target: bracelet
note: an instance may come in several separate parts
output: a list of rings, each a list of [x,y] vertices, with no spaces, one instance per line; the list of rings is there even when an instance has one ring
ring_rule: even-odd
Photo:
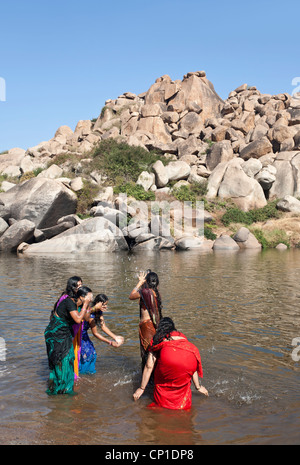
[[[141,387],[139,388],[144,391],[146,389]]]

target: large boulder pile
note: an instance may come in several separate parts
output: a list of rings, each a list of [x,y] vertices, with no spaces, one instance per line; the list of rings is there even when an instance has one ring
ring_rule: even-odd
[[[73,220],[76,209],[76,193],[83,188],[80,163],[72,167],[73,155],[80,155],[82,163],[89,164],[91,152],[100,141],[110,138],[149,150],[159,150],[169,162],[166,166],[160,161],[155,163],[151,172],[142,171],[137,182],[147,191],[168,192],[175,181],[177,186],[195,183],[206,184],[208,198],[231,199],[244,211],[265,206],[271,198],[290,199],[281,205],[282,209],[295,203],[290,198],[295,199],[300,196],[300,99],[285,93],[275,95],[263,94],[255,87],[244,84],[232,91],[225,101],[219,97],[204,71],[189,72],[180,80],[173,81],[167,74],[158,78],[148,91],[138,95],[127,91],[116,99],[107,100],[98,118],[79,121],[74,131],[67,126],[59,127],[53,138],[26,150],[15,148],[0,156],[0,174],[5,175],[10,179],[2,182],[0,198],[0,222],[1,248],[15,250],[16,244],[7,245],[6,239],[19,222],[26,220],[31,223],[21,224],[18,237],[24,238],[26,243],[48,241],[56,237],[69,238],[69,229],[79,228],[78,220]],[[187,243],[199,248],[199,239],[193,235],[175,236],[175,242],[168,236],[152,233],[148,220],[147,226],[143,225],[139,233],[119,228],[128,246],[162,249],[167,248],[188,248]],[[104,177],[102,173],[94,171],[88,180],[101,189],[95,203],[95,209],[100,201],[97,212],[91,212],[114,224],[110,217],[116,214],[106,209],[118,210],[118,221],[123,218],[115,201],[111,188],[102,189]],[[76,177],[71,179],[63,177],[63,169],[55,164],[49,167],[49,163],[56,155],[62,155]],[[110,236],[108,249],[120,248],[120,242],[114,242],[115,231],[106,227],[106,235],[94,240],[104,243],[102,238]],[[37,177],[16,185],[13,180],[34,172]],[[223,238],[215,248],[231,242]]]

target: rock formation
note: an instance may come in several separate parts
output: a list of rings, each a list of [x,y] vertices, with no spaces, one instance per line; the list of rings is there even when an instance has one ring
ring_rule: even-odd
[[[0,173],[10,178],[10,182],[3,181],[0,197],[0,232],[2,244],[12,232],[12,223],[27,220],[35,225],[35,232],[25,233],[26,240],[33,243],[27,250],[42,249],[41,241],[55,241],[58,251],[66,240],[71,248],[75,245],[84,249],[75,232],[82,226],[60,218],[76,213],[76,194],[84,187],[79,166],[73,167],[76,175],[75,179],[63,178],[63,170],[57,165],[47,166],[55,155],[65,155],[66,163],[72,164],[72,155],[82,155],[86,157],[82,162],[89,163],[90,153],[101,140],[113,138],[133,146],[159,150],[170,162],[166,167],[160,160],[154,164],[152,172],[142,171],[137,182],[147,191],[163,192],[171,182],[207,184],[207,198],[231,199],[244,211],[264,206],[270,198],[289,199],[279,205],[280,209],[298,208],[296,197],[300,197],[300,99],[285,93],[275,95],[263,94],[255,87],[244,84],[232,91],[225,101],[219,97],[204,71],[186,73],[182,80],[173,80],[167,75],[158,78],[148,91],[139,95],[127,91],[116,99],[107,100],[98,118],[92,121],[86,120],[79,121],[74,131],[67,126],[61,126],[52,138],[26,150],[15,148],[0,156]],[[176,237],[175,242],[162,240],[164,236],[153,235],[148,225],[133,239],[131,231],[125,231],[126,238],[134,241],[135,247],[182,249],[202,247],[203,243],[187,233],[184,238]],[[115,213],[104,209],[108,207],[118,211],[118,222],[122,216],[109,187],[97,197],[101,206],[92,213],[109,222]],[[109,245],[98,248],[113,250],[124,245],[124,241],[114,243],[114,231],[106,227]],[[12,181],[36,170],[40,171],[37,177],[16,185]],[[95,172],[90,175],[89,181],[99,186],[100,191],[104,180],[101,172]],[[213,249],[232,247],[232,241],[222,236]],[[72,242],[69,235],[74,233],[77,239]],[[205,243],[205,248],[212,248],[211,243]],[[233,241],[239,246],[245,241]],[[20,225],[19,231],[27,229]]]

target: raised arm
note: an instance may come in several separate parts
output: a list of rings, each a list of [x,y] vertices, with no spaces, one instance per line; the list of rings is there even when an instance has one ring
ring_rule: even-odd
[[[146,274],[145,272],[141,272],[139,275],[139,279],[138,283],[135,287],[131,292],[129,296],[130,301],[131,300],[135,300],[140,298],[140,296],[139,291],[146,281]]]

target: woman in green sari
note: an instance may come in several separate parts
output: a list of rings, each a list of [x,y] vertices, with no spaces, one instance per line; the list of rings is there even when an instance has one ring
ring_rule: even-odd
[[[73,337],[73,327],[74,323],[81,323],[89,310],[90,303],[93,298],[92,291],[88,287],[82,286],[72,295],[68,296],[58,304],[53,313],[50,321],[44,333],[47,351],[50,373],[47,392],[49,394],[72,394],[74,386],[74,351],[72,339]],[[82,306],[80,313],[77,309]]]

